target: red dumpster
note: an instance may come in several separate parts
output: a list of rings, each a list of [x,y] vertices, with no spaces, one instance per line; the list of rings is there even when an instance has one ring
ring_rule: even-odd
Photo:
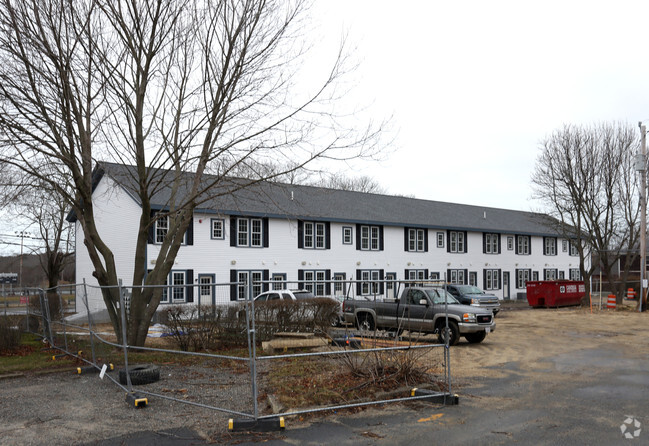
[[[535,307],[554,307],[576,305],[580,304],[581,299],[585,296],[585,286],[583,281],[556,280],[558,281],[528,281],[526,285],[527,291],[527,299],[530,306]]]

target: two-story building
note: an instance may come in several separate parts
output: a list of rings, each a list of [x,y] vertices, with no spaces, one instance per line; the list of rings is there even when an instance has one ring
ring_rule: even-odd
[[[262,182],[206,201],[194,211],[193,219],[167,283],[178,287],[164,295],[165,303],[221,303],[253,297],[268,286],[264,281],[276,282],[279,287],[290,281],[295,287],[306,288],[319,295],[343,294],[393,296],[397,280],[444,279],[456,283],[474,284],[504,299],[515,299],[525,292],[527,280],[579,279],[579,258],[572,242],[558,235],[546,215],[536,213],[308,186]],[[94,206],[98,232],[114,252],[119,274],[126,285],[132,282],[135,239],[141,208],[128,183],[133,167],[101,162],[95,172]],[[92,275],[93,267],[83,243],[82,227],[76,221],[76,280],[97,284]],[[151,230],[146,258],[148,269],[152,269],[167,228],[167,220],[157,219]],[[204,286],[192,291],[183,284],[240,283],[214,295],[214,287]],[[169,194],[163,186],[153,197],[152,208],[165,210]],[[98,295],[91,307],[100,309],[103,305]],[[344,281],[357,281],[346,288]]]

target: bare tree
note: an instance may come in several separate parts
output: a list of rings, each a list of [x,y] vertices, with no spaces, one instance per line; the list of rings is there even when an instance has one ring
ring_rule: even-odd
[[[633,175],[633,156],[637,152],[639,140],[634,129],[628,125],[608,123],[586,127],[567,125],[552,134],[543,141],[532,179],[536,198],[541,199],[550,215],[558,221],[557,230],[573,243],[579,254],[580,271],[588,290],[593,271],[599,266],[603,269],[618,299],[622,300],[624,283],[634,256],[626,256],[627,261],[622,272],[622,281],[616,281],[612,270],[624,253],[633,253],[637,248],[639,224],[638,195],[637,183]],[[597,260],[586,268],[586,258],[592,253]]]
[[[115,286],[119,282],[113,252],[96,228],[93,203],[93,166],[97,158],[135,166],[137,174],[125,182],[140,202],[141,212],[134,255],[133,288],[127,326],[127,340],[130,345],[144,345],[149,323],[159,304],[163,291],[139,286],[163,283],[168,275],[196,207],[224,188],[214,188],[239,164],[271,160],[291,166],[287,172],[274,172],[269,178],[300,169],[320,159],[345,160],[373,155],[380,126],[369,125],[361,131],[343,128],[331,104],[344,92],[336,90],[338,78],[346,73],[344,44],[323,77],[298,90],[299,71],[308,53],[304,41],[307,8],[303,0],[226,0],[217,2],[184,0],[145,0],[134,2],[99,0],[28,0],[24,2],[0,0],[0,140],[2,160],[45,182],[68,200],[82,229],[84,242],[101,286]],[[157,218],[168,218],[168,229],[153,270],[147,274],[145,263],[148,230]],[[118,312],[119,293],[116,288],[104,288],[103,297],[116,333],[121,337],[121,324]],[[162,212],[152,213],[152,197],[163,188],[172,190]],[[56,184],[40,173],[43,166],[56,170],[66,185]],[[269,177],[263,176],[237,185],[240,189]]]

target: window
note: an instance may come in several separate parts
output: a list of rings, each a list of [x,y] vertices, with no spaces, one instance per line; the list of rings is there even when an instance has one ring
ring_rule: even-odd
[[[406,280],[411,281],[426,281],[428,277],[428,269],[405,269],[405,276]],[[409,286],[413,284],[407,284]]]
[[[483,272],[484,282],[483,286],[485,290],[500,290],[500,281],[501,269],[484,269]]]
[[[346,226],[342,228],[343,234],[343,244],[349,245],[353,243],[352,234],[352,227],[350,227]]]
[[[409,252],[425,252],[428,250],[427,229],[405,228],[405,250]]]
[[[532,274],[532,280],[534,281],[538,281],[539,279],[539,272],[537,271],[533,271]]]
[[[238,285],[237,300],[246,300],[249,294],[248,289],[249,291],[249,281],[250,273],[247,271],[239,271],[237,278]]]
[[[570,244],[570,250],[569,255],[572,256],[578,256],[579,254],[576,243],[576,241],[572,240],[571,239],[569,246]]]
[[[563,241],[562,239],[562,252],[567,252],[568,250],[568,241],[564,239]]]
[[[176,303],[193,302],[193,286],[186,286],[193,284],[193,270],[184,270],[182,271],[171,271],[165,281],[162,295],[161,302],[166,303]]]
[[[578,268],[571,268],[569,271],[569,280],[581,280],[581,276],[580,271]]]
[[[331,275],[330,270],[298,270],[299,287],[312,293],[316,296],[324,296],[330,294],[330,283],[329,283]]]
[[[222,219],[211,219],[211,239],[223,239],[225,238],[224,229],[224,220]]]
[[[447,272],[447,279],[450,283],[459,284],[467,284],[467,269],[448,269]]]
[[[531,275],[531,270],[529,269],[516,269],[516,288],[519,289],[524,289],[526,286],[526,282],[531,280],[530,279]]]
[[[476,286],[477,286],[477,272],[469,272],[469,285]]]
[[[272,280],[272,289],[275,290],[279,290],[286,289],[286,274],[284,273],[273,273],[271,280]]]
[[[544,237],[544,255],[549,256],[553,256],[557,255],[557,239],[554,237]]]
[[[376,251],[383,250],[383,227],[381,226],[357,225],[357,250],[363,250]]]
[[[483,252],[486,254],[500,254],[500,234],[492,233],[483,233]]]
[[[530,236],[522,235],[516,235],[516,254],[523,255],[530,255],[531,253],[530,240]]]
[[[436,280],[440,280],[440,273],[438,272],[431,272],[430,275],[430,279],[434,281]]]
[[[544,277],[544,280],[557,280],[558,276],[558,272],[557,269],[544,269],[543,273]]]
[[[199,275],[200,291],[201,302],[203,302],[203,298],[210,298],[205,301],[211,304],[212,291],[214,284],[214,275]]]
[[[444,233],[442,232],[437,232],[437,247],[439,248],[443,248],[444,246]]]
[[[311,249],[330,249],[329,235],[330,229],[329,223],[323,222],[316,222],[298,221],[298,248]]]
[[[507,239],[507,249],[510,250],[514,250],[514,239],[512,236],[508,236]]]
[[[448,240],[447,251],[453,253],[467,253],[466,240],[466,232],[460,231],[448,231]]]
[[[269,246],[268,241],[268,219],[264,218],[231,217],[230,226],[230,245],[240,247],[253,247],[257,248]]]
[[[559,280],[564,280],[565,278],[565,272],[563,271],[559,271]]]
[[[357,295],[372,295],[383,294],[383,283],[382,279],[383,275],[383,270],[357,270],[357,275],[360,281],[361,282],[357,282]]]
[[[155,222],[155,231],[154,229],[155,237],[155,244],[162,244],[167,234],[169,227],[169,221],[168,216],[160,216]]]

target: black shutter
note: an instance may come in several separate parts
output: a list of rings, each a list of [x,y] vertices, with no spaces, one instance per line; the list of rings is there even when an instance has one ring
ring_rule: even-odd
[[[451,276],[450,271],[452,270],[448,269],[447,268],[446,277],[446,282],[448,283],[452,283],[450,282],[451,280]]]
[[[485,290],[486,290],[487,286],[487,282],[486,277],[487,274],[485,269],[483,269],[483,280],[482,289]]]
[[[150,213],[150,224],[148,230],[148,236],[147,243],[150,244],[155,244],[155,224],[154,220],[155,216],[155,211],[152,210]]]
[[[500,269],[497,270],[498,280],[498,285],[497,289],[501,289],[503,288],[502,281],[502,270]]]
[[[451,245],[450,241],[451,237],[451,231],[447,231],[446,233],[447,239],[446,248],[447,246],[447,252],[451,253],[450,249]]]
[[[464,251],[462,252],[467,253],[468,251],[468,233],[467,231],[463,231],[464,233]]]
[[[264,269],[262,273],[262,278],[264,282],[263,281],[262,289],[264,292],[269,290],[269,286],[270,274],[268,269]]]
[[[230,283],[231,281],[230,290],[230,300],[232,301],[236,301],[238,296],[237,295],[237,270],[230,270]]]
[[[361,284],[360,279],[361,281],[361,270],[357,269],[356,272],[356,295],[359,296],[361,295],[362,291]]]
[[[325,248],[327,249],[331,249],[331,235],[330,222],[326,222],[325,225]]]
[[[462,284],[468,284],[469,280],[468,275],[468,269],[464,269],[464,283]]]
[[[379,250],[382,251],[384,250],[384,239],[383,226],[379,226]]]
[[[237,246],[237,221],[236,217],[232,216],[230,218],[230,246]]]
[[[361,250],[361,226],[360,224],[356,224],[356,248],[357,250]]]
[[[385,286],[385,273],[383,269],[380,269],[379,272],[380,281],[379,290],[379,294],[383,295],[384,294]]]
[[[497,238],[498,254],[501,254],[501,234],[499,234],[498,233]]]
[[[424,229],[424,252],[428,252],[428,235],[429,231],[428,229]]]
[[[304,289],[304,270],[300,269],[298,271],[298,288],[300,289]]]
[[[264,218],[262,219],[263,237],[263,247],[269,247],[269,220],[268,218]]]
[[[331,296],[331,271],[332,270],[328,269],[326,270],[325,271],[325,278],[326,282],[325,289],[325,295],[329,296],[330,294]]]
[[[186,286],[185,288],[186,290],[186,300],[188,303],[194,301],[194,286],[193,288],[194,281],[193,276],[194,278],[194,273],[193,269],[187,269],[186,272],[185,282]]]
[[[304,247],[304,223],[302,220],[298,220],[298,249],[300,249]]]
[[[189,225],[186,231],[186,245],[193,245],[194,222],[194,220],[193,216],[190,220]]]
[[[404,281],[408,281],[409,279],[409,269],[405,269],[404,272]],[[405,282],[404,285],[405,287],[409,287],[410,285],[409,283]]]
[[[527,236],[528,238],[528,245],[529,249],[528,250],[528,254],[531,255],[532,253],[532,241],[531,236]]]
[[[485,255],[487,251],[486,246],[487,248],[487,233],[483,233],[483,252]]]
[[[429,275],[429,271],[428,269],[424,269],[424,275],[425,279],[429,279],[430,278]]]
[[[404,251],[407,252],[409,251],[409,228],[405,227],[407,228],[404,228]]]

